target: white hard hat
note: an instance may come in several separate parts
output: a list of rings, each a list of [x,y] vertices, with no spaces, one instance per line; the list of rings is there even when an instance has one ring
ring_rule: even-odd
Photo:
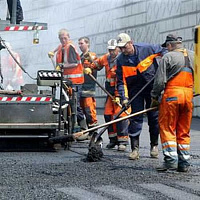
[[[114,39],[110,39],[108,42],[108,44],[107,49],[114,50],[117,46],[117,41]]]
[[[117,46],[120,47],[124,47],[125,46],[127,42],[131,41],[131,39],[129,35],[125,33],[122,33],[118,35],[117,38]]]

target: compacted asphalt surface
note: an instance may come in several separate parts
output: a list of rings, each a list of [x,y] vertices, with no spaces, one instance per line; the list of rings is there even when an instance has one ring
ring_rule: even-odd
[[[104,157],[99,162],[86,162],[85,159],[88,152],[88,147],[89,141],[77,142],[73,142],[69,150],[65,150],[58,144],[56,152],[25,152],[27,151],[17,152],[13,151],[9,152],[1,152],[0,163],[0,200],[47,200],[51,199],[62,200],[60,199],[73,200],[77,199],[84,200],[117,200],[149,199],[153,200],[157,199],[196,200],[200,200],[200,119],[193,117],[191,132],[191,167],[189,173],[182,173],[174,171],[170,171],[159,173],[154,169],[163,161],[161,146],[159,144],[159,159],[151,159],[149,154],[150,146],[149,141],[148,126],[145,118],[144,122],[143,129],[140,139],[140,159],[135,161],[128,160],[128,156],[130,151],[130,144],[125,152],[118,152],[116,148],[108,151],[105,147],[108,142],[107,132],[103,136],[104,139],[103,148]],[[104,123],[103,116],[98,114],[99,123]]]

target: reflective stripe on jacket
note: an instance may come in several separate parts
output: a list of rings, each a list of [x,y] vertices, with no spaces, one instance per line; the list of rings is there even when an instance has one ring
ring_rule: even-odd
[[[69,62],[69,51],[70,47],[73,47],[76,53],[77,65],[76,67],[70,68],[65,68],[63,74],[64,78],[67,78],[71,80],[73,84],[82,84],[84,81],[83,66],[82,66],[80,57],[74,46],[70,40],[64,47],[67,59]],[[58,53],[57,51],[56,59],[57,63],[62,63],[62,46],[61,44],[58,48]],[[71,64],[73,63],[68,63]]]

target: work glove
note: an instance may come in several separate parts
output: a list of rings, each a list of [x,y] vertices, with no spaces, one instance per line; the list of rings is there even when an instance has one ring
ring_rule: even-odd
[[[91,74],[92,72],[93,71],[89,68],[84,68],[84,73],[87,74]]]
[[[121,103],[120,102],[120,98],[119,97],[115,97],[112,101],[117,104]]]
[[[59,65],[56,66],[56,71],[61,71],[61,69]]]
[[[92,63],[87,60],[86,59],[83,63],[83,67],[86,68],[96,69],[95,68],[95,63]]]
[[[122,107],[128,108],[128,99],[126,99],[122,101]]]
[[[49,58],[54,57],[54,52],[50,52],[52,51],[48,52],[48,56]]]
[[[157,98],[151,98],[151,103],[150,107],[153,108],[154,107],[158,107],[159,106],[159,102]]]

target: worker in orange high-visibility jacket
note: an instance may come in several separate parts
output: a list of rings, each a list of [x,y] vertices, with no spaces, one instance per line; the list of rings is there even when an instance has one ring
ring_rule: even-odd
[[[70,39],[68,31],[65,29],[61,29],[58,34],[59,39],[61,43],[55,51],[53,52],[57,51],[56,58],[56,62],[58,66],[62,66],[62,63],[64,63],[63,66],[64,70],[63,75],[64,78],[71,80],[73,85],[72,87],[75,88],[75,92],[77,100],[77,120],[81,128],[81,130],[83,130],[87,129],[86,120],[82,109],[80,105],[80,97],[82,90],[82,85],[84,82],[83,66],[82,66],[80,57],[75,47]],[[64,59],[63,56],[63,50],[64,52]]]
[[[23,72],[21,68],[17,63],[21,64],[21,60],[20,56],[17,52],[13,50],[12,46],[7,42],[5,42],[6,45],[10,52],[10,53],[6,51],[2,53],[2,73],[4,78],[4,82],[3,85],[6,90],[19,90],[22,85],[24,84],[23,73]],[[15,57],[16,61],[14,59]],[[10,54],[11,52],[11,56]]]
[[[78,41],[79,47],[82,53],[81,52],[80,58],[81,56],[81,61],[83,65],[84,69],[84,82],[82,87],[81,98],[80,100],[81,106],[86,117],[86,120],[88,128],[91,128],[98,125],[97,122],[96,102],[95,95],[96,83],[89,77],[88,73],[92,73],[90,74],[94,76],[94,78],[97,78],[97,70],[95,69],[85,68],[85,64],[83,63],[92,63],[97,57],[96,58],[96,53],[90,51],[90,39],[87,37],[85,36],[78,39]],[[89,139],[93,132],[89,133],[90,134],[87,133],[82,135],[81,137],[77,138],[77,140],[82,140]]]
[[[116,83],[116,59],[119,53],[119,48],[116,47],[117,43],[115,39],[112,39],[108,41],[108,45],[107,48],[109,52],[96,60],[94,66],[96,69],[101,70],[104,66],[105,68],[106,78],[105,85],[105,89],[115,98],[114,100],[109,96],[108,95],[106,101],[105,105],[104,116],[105,121],[108,122],[114,119],[114,118],[119,112],[121,108],[116,104],[121,102],[120,97],[117,91]],[[118,150],[120,151],[124,151],[126,150],[126,146],[128,143],[128,126],[129,120],[125,120],[109,126],[108,129],[108,134],[110,142],[107,146],[108,149],[111,149],[118,145]],[[121,114],[121,117],[126,116],[128,115],[125,112]],[[131,112],[131,108],[129,108],[128,111]]]
[[[121,50],[122,53],[118,56],[117,61],[117,83],[118,91],[123,101],[123,106],[127,107],[128,100],[136,96],[131,103],[132,114],[133,113],[143,110],[150,107],[151,102],[151,98],[150,93],[152,89],[153,81],[152,81],[155,74],[158,66],[156,58],[166,51],[160,45],[156,45],[141,43],[133,43],[130,36],[125,33],[120,33],[117,38],[117,45]],[[130,139],[132,152],[129,155],[129,159],[134,160],[139,159],[139,139],[142,129],[143,119],[143,115],[139,115],[130,119],[129,132]],[[158,111],[151,111],[147,113],[150,137],[150,155],[153,159],[158,157],[158,138],[159,134],[158,121]],[[142,89],[147,83],[148,81],[149,85],[143,90]],[[140,95],[135,95],[138,93]]]
[[[162,146],[164,157],[164,163],[156,169],[159,171],[165,171],[169,169],[176,169],[181,172],[187,172],[189,168],[189,163],[190,155],[189,151],[190,147],[190,130],[192,115],[193,105],[192,101],[193,97],[193,87],[194,83],[193,76],[193,71],[194,53],[182,47],[182,38],[177,36],[173,34],[169,34],[166,38],[165,42],[162,46],[167,47],[169,52],[163,56],[154,81],[153,89],[151,93],[152,98],[152,107],[158,104],[158,99],[163,91],[164,90],[159,108],[159,120],[160,134]]]

